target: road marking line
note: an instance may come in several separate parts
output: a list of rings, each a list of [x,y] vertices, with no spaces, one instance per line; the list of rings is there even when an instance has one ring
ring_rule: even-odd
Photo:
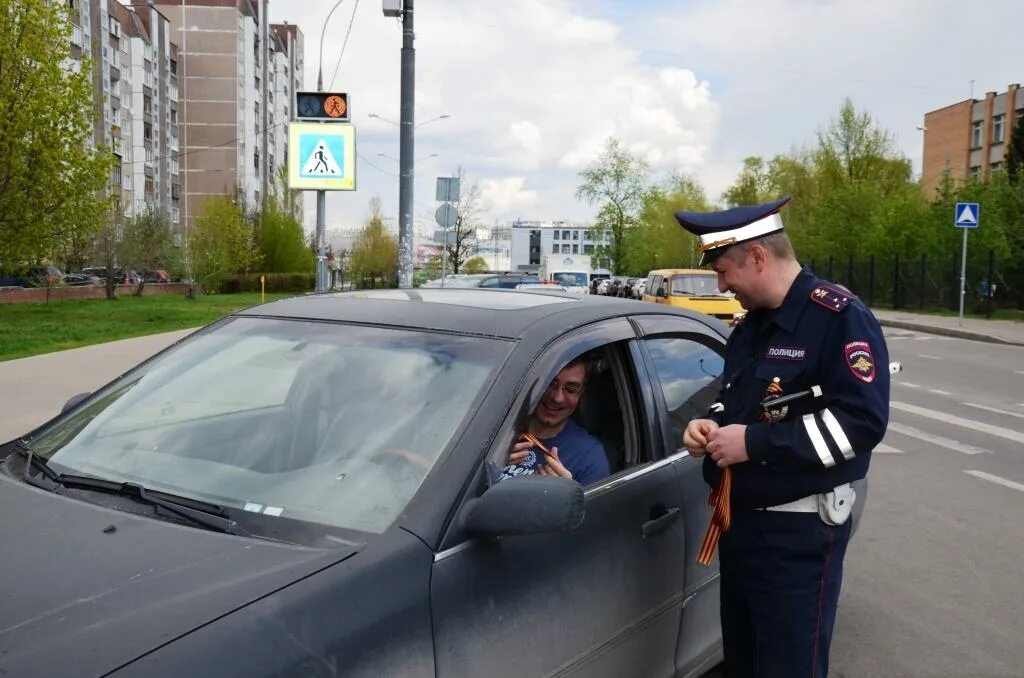
[[[874,453],[889,454],[902,454],[906,453],[903,450],[897,449],[883,443],[880,443],[873,451]]]
[[[1013,412],[992,407],[968,402],[960,403],[966,406],[1014,417],[1024,419],[1024,414]]]
[[[898,381],[897,384],[911,388],[923,388],[920,385],[913,383],[901,381]]]
[[[912,427],[895,422],[890,422],[888,426],[889,431],[894,432],[914,438],[927,443],[965,454],[971,455],[984,454],[993,454],[990,450],[979,448],[950,439],[928,433]]]
[[[953,394],[952,393],[945,391],[937,389],[929,389],[929,391],[936,394],[944,395],[948,396]]]
[[[942,360],[942,358],[938,356],[931,355],[925,354],[919,354],[918,357],[927,359],[936,360]]]
[[[1013,489],[1024,492],[1024,484],[1019,483],[1012,481],[990,474],[981,471],[971,470],[964,470],[964,473],[985,480]]]
[[[920,407],[911,404],[894,401],[890,403],[891,408],[950,424],[963,427],[978,432],[986,433],[1008,439],[1019,443],[1024,444],[1024,433],[959,417],[951,414]]]
[[[919,335],[914,337],[915,340],[920,341],[927,341],[932,339],[932,337],[923,335]]]
[[[1020,375],[1024,375],[1024,370],[1015,370],[1015,373]]]

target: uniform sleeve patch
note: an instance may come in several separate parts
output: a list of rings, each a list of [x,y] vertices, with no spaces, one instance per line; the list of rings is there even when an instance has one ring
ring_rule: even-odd
[[[852,374],[858,379],[866,383],[870,383],[874,381],[876,374],[876,367],[874,358],[869,343],[865,341],[854,341],[846,344],[844,348],[844,354],[845,360]]]
[[[851,293],[826,285],[820,285],[811,292],[810,299],[822,306],[834,312],[841,312],[847,307],[854,297]]]

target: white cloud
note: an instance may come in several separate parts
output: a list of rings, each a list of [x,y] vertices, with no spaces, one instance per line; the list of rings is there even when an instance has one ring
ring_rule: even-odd
[[[746,155],[772,156],[813,141],[847,95],[895,134],[905,153],[919,160],[921,137],[915,129],[925,112],[966,98],[973,78],[976,98],[1020,80],[1019,0],[989,0],[982,11],[967,11],[961,0],[650,0],[640,3],[621,0],[518,0],[483,4],[474,0],[436,0],[416,7],[416,116],[420,123],[448,113],[452,117],[417,127],[415,157],[441,156],[416,166],[416,214],[433,213],[434,177],[455,173],[459,167],[486,189],[492,208],[485,218],[587,218],[594,210],[574,199],[578,170],[594,159],[611,135],[662,173],[676,168],[696,173],[715,200],[731,182]],[[360,159],[358,192],[328,196],[328,225],[348,225],[364,218],[369,197],[380,194],[386,214],[397,216],[397,165],[375,154],[399,155],[397,126],[367,117],[368,112],[399,120],[400,23],[382,17],[379,2],[359,3],[356,21],[335,87],[349,91],[362,155],[380,169]],[[307,84],[315,83],[319,31],[333,0],[271,1],[271,17],[297,23],[306,35]],[[324,47],[325,80],[330,80],[353,4],[343,3],[331,21]]]
[[[656,167],[697,166],[715,135],[718,115],[709,84],[681,65],[655,67],[644,63],[625,41],[619,23],[588,13],[588,7],[570,0],[529,0],[484,4],[468,0],[454,0],[418,6],[416,19],[417,77],[416,87],[417,119],[422,121],[447,113],[453,117],[417,128],[416,157],[438,152],[438,164],[453,173],[459,167],[491,191],[489,219],[590,215],[593,208],[577,203],[572,194],[578,170],[596,158],[608,136],[616,136]],[[384,20],[374,2],[361,5],[336,85],[351,92],[354,122],[360,127],[360,152],[392,176],[361,163],[358,196],[368,189],[372,193],[354,201],[350,195],[329,197],[330,208],[359,215],[371,194],[380,192],[386,210],[397,210],[397,184],[394,163],[376,162],[379,151],[397,157],[397,126],[366,116],[371,112],[398,121],[400,29],[396,22]],[[300,25],[306,34],[307,82],[315,82],[318,29],[331,3],[324,1],[285,4],[279,0],[270,8]],[[348,17],[343,4],[332,20],[324,50],[326,80],[330,80],[340,43]],[[426,209],[433,200],[433,177],[417,175],[417,208]],[[530,173],[529,190],[523,174]]]
[[[529,208],[536,204],[538,196],[537,191],[525,189],[526,177],[508,177],[499,179],[488,178],[480,181],[481,197],[482,206],[486,208],[490,213],[511,214],[517,213],[520,208]]]

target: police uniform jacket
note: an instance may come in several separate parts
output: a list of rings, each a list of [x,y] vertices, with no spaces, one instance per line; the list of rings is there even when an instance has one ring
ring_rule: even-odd
[[[870,311],[852,294],[816,277],[806,269],[800,272],[779,309],[751,311],[733,330],[727,344],[721,396],[709,415],[721,425],[746,424],[745,442],[750,461],[732,466],[732,508],[757,508],[777,505],[822,492],[866,476],[872,449],[882,440],[887,426],[890,382],[888,353],[879,325]],[[767,397],[797,393],[820,385],[821,397],[807,397],[766,414],[758,405]],[[707,455],[702,466],[706,482],[716,487],[722,472]]]

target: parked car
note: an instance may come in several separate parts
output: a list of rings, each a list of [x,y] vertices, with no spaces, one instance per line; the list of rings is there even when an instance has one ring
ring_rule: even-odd
[[[675,676],[698,676],[721,658],[717,561],[705,568],[695,560],[710,513],[699,461],[680,449],[681,430],[692,416],[705,412],[719,391],[726,327],[701,315],[664,306],[612,299],[475,289],[398,289],[297,297],[243,310],[193,334],[91,394],[73,398],[59,416],[0,449],[0,540],[5,546],[0,578],[0,672],[5,675],[212,676]],[[602,441],[613,474],[584,488],[569,479],[529,476],[497,481],[513,441],[560,367],[585,352],[593,358],[592,375],[573,418]]]
[[[62,271],[51,265],[43,265],[30,267],[20,271],[13,271],[6,273],[0,270],[0,287],[42,287],[60,285],[62,278]]]
[[[138,284],[142,279],[140,275],[134,270],[122,268],[114,268],[113,275],[115,280],[115,284]],[[108,276],[107,267],[88,267],[82,269],[82,273],[99,277],[105,282]]]
[[[62,281],[65,285],[78,287],[85,286],[102,286],[105,282],[97,276],[83,273],[72,273],[62,276]]]
[[[717,274],[713,271],[701,269],[661,269],[650,272],[647,279],[643,300],[676,307],[690,309],[713,316],[731,325],[747,312],[731,292],[722,292],[718,289]]]
[[[496,274],[469,274],[445,283],[445,287],[458,288],[508,289],[515,289],[517,285],[525,283],[539,282],[539,278],[535,274],[525,273],[498,273]]]
[[[170,278],[168,274],[165,270],[158,269],[154,270],[145,270],[138,274],[146,283],[152,283],[161,284],[170,282]]]

